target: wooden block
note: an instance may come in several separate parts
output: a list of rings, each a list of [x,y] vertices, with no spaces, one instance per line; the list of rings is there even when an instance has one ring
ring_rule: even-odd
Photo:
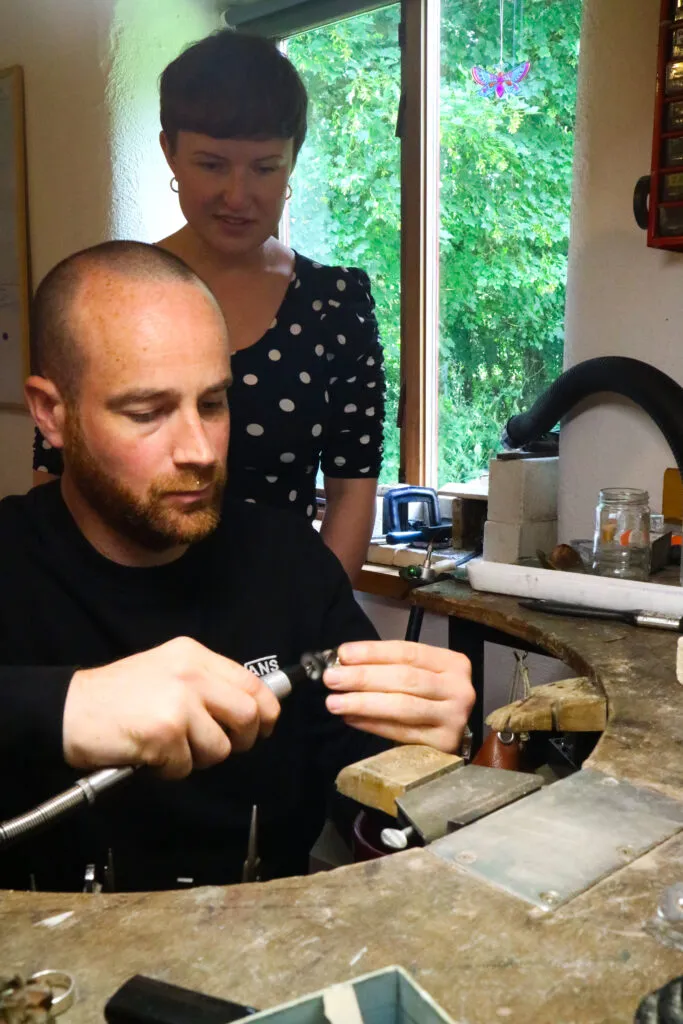
[[[584,731],[603,731],[606,725],[607,699],[597,691],[586,677],[578,677],[535,687],[528,698],[499,708],[487,717],[486,722],[496,731],[510,730],[514,732],[553,731],[577,732]]]
[[[683,483],[678,469],[672,468],[665,471],[663,481],[662,512],[665,520],[672,521],[681,522],[683,515]]]
[[[386,566],[371,565],[366,563],[363,567],[359,575],[354,582],[354,589],[359,591],[403,601],[409,596],[411,588],[409,583],[400,578],[397,570]]]
[[[487,515],[487,501],[463,496],[453,498],[451,511],[452,525],[452,544],[455,549],[474,549],[481,541],[485,522]]]
[[[465,483],[454,483],[446,484],[439,488],[438,492],[439,496],[476,498],[484,501],[488,501],[489,485],[489,475],[488,472],[476,479]]]
[[[362,804],[395,816],[397,812],[395,800],[419,784],[434,779],[463,765],[463,759],[454,755],[450,755],[426,746],[416,745],[404,745],[386,751],[346,767],[339,774],[336,781],[338,791]]]

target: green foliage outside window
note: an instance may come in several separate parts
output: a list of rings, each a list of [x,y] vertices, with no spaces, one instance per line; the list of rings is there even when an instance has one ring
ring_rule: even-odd
[[[439,482],[468,479],[485,469],[507,417],[528,406],[561,371],[581,0],[525,0],[524,31],[512,54],[512,0],[506,0],[506,61],[529,59],[532,68],[519,93],[500,100],[481,97],[469,71],[474,64],[494,70],[499,60],[498,4],[490,0],[443,0],[442,17],[439,419]],[[290,38],[287,51],[305,80],[311,96],[310,133],[297,167],[291,212],[293,246],[313,258],[363,267],[371,275],[386,358],[388,394],[383,482],[398,480],[398,432],[395,426],[399,383],[400,307],[400,154],[395,129],[400,89],[400,61],[397,43],[398,9],[397,5]]]

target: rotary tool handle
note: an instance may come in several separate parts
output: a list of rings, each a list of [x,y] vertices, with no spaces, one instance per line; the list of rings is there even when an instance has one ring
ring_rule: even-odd
[[[229,1024],[257,1012],[254,1008],[226,1000],[213,997],[137,974],[121,986],[109,1000],[104,1009],[105,1020],[110,1024]]]

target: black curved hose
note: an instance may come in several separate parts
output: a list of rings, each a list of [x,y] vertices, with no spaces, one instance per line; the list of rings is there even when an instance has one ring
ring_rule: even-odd
[[[679,470],[683,476],[683,388],[663,372],[640,360],[616,355],[591,359],[576,365],[561,375],[537,400],[529,411],[515,416],[508,421],[501,438],[505,448],[516,449],[545,433],[582,400],[597,393],[610,392],[627,397],[647,412],[661,431],[670,446]]]

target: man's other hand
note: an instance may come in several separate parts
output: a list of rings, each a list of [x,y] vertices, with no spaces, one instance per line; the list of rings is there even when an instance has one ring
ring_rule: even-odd
[[[340,666],[326,670],[323,680],[332,693],[326,701],[329,712],[342,716],[350,726],[402,743],[425,744],[450,753],[457,750],[474,701],[470,662],[464,655],[441,648],[404,641],[365,641],[345,644],[339,648]]]
[[[74,767],[87,769],[123,764],[155,766],[165,778],[183,778],[195,768],[203,768],[222,761],[233,751],[249,750],[259,736],[269,736],[281,711],[278,700],[263,682],[247,669],[188,638],[179,637],[153,649],[98,668],[77,671],[72,678],[66,698],[63,721],[63,741],[65,760]]]

